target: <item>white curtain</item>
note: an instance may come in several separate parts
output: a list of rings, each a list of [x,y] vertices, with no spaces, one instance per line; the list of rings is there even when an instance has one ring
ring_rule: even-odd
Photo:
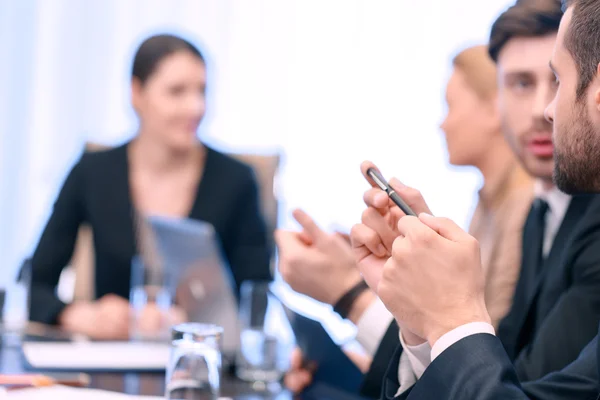
[[[128,78],[134,49],[144,37],[157,32],[181,33],[198,42],[208,55],[210,71],[210,112],[199,133],[206,141],[224,150],[267,152],[282,151],[285,156],[278,192],[282,200],[281,226],[294,227],[288,212],[295,207],[305,207],[323,227],[349,228],[360,218],[362,193],[366,187],[357,167],[364,158],[374,160],[388,177],[394,175],[423,191],[435,214],[450,216],[465,227],[479,180],[474,172],[448,168],[443,139],[437,127],[443,115],[443,92],[452,54],[465,45],[485,43],[491,21],[511,1],[503,0],[380,0],[0,0],[0,163],[0,283],[12,278],[21,260],[32,252],[62,181],[87,141],[117,145],[135,133],[136,123],[129,104]]]

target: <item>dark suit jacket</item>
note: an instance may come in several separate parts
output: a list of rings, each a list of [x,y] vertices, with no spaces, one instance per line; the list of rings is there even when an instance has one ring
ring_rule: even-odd
[[[517,323],[515,337],[522,337],[527,329],[534,330],[529,343],[522,347],[516,359],[510,358],[511,345],[517,346],[517,340],[511,342],[508,335],[501,341],[500,329],[498,338],[484,335],[476,335],[463,340],[451,348],[454,357],[448,360],[456,370],[461,370],[463,362],[456,359],[458,349],[465,353],[462,357],[477,358],[484,363],[497,358],[514,362],[514,371],[511,367],[510,373],[517,373],[514,378],[523,382],[536,381],[530,394],[532,398],[554,399],[579,397],[552,397],[544,391],[541,396],[537,391],[550,373],[561,370],[575,360],[581,351],[597,332],[600,318],[600,195],[579,197],[574,199],[567,213],[573,215],[573,205],[576,200],[584,202],[576,208],[586,210],[579,215],[570,235],[563,235],[559,231],[552,247],[563,246],[561,262],[550,266],[546,265],[542,275],[536,280],[535,290],[530,293],[529,301],[522,305],[516,297],[509,319],[520,314],[513,308],[521,306],[525,308],[521,314],[526,314],[519,329]],[[589,354],[584,359],[588,360],[587,365],[579,360],[575,366],[571,365],[567,371],[576,371],[571,382],[563,375],[558,376],[569,394],[574,387],[581,388],[582,382],[588,382],[584,389],[575,389],[573,396],[583,393],[589,395],[591,378],[597,383],[597,369],[593,368],[593,375],[589,375]],[[396,372],[399,352],[391,362],[386,379],[386,391],[392,391]],[[492,351],[489,359],[479,351],[478,347],[468,348],[469,343],[477,345],[481,343],[486,352]],[[517,287],[519,292],[525,292],[528,287],[522,284],[523,278]],[[476,369],[485,369],[480,365],[468,373],[477,376]],[[558,390],[554,379],[550,386],[552,390]],[[501,351],[496,347],[501,342],[506,350]],[[495,373],[508,374],[507,370],[503,369]],[[487,379],[501,379],[498,375]],[[521,276],[528,277],[526,269]],[[541,318],[542,310],[546,315]],[[535,322],[523,322],[529,319]],[[582,355],[589,353],[589,348]]]
[[[397,372],[399,357],[399,351],[391,364],[385,381],[382,399],[435,400],[492,400],[525,399],[548,400],[595,400],[598,396],[598,339],[597,335],[584,349],[575,361],[562,370],[552,373],[539,380],[525,383],[521,385],[511,362],[498,338],[487,334],[478,334],[463,339],[446,350],[435,359],[415,386],[398,397],[394,397],[398,389]]]
[[[551,250],[539,276],[534,273],[537,267],[529,260],[524,259],[521,274],[515,293],[515,298],[510,312],[500,325],[497,333],[515,367],[520,381],[535,380],[564,367],[574,360],[582,349],[596,334],[600,316],[600,195],[584,195],[573,198],[557,234]],[[381,363],[389,363],[392,356],[390,352],[375,357],[371,369],[367,375],[368,382],[374,382],[373,374],[381,370]],[[392,343],[399,345],[398,335],[386,335],[383,339],[390,342],[379,345],[389,349]],[[524,231],[524,246],[527,246],[527,235],[530,230],[530,218],[528,218]],[[370,383],[370,395],[373,389]]]
[[[510,313],[501,321],[497,334],[514,364],[521,381],[535,380],[564,367],[574,360],[582,349],[596,334],[600,315],[600,196],[574,196],[554,240],[552,248],[543,265],[538,269],[536,260],[527,260],[531,222],[529,217],[524,227],[522,268]]]
[[[61,272],[72,256],[78,230],[81,224],[88,223],[93,231],[95,254],[95,293],[98,299],[109,292],[128,298],[130,290],[131,260],[137,251],[134,231],[133,208],[130,192],[127,144],[111,150],[84,154],[69,174],[56,200],[52,214],[44,230],[32,259],[30,320],[52,324],[65,306],[56,296],[55,289]],[[211,223],[219,236],[225,256],[230,265],[235,282],[238,286],[244,280],[270,280],[270,251],[265,224],[260,211],[257,185],[251,168],[223,154],[208,148],[203,173],[189,217]]]

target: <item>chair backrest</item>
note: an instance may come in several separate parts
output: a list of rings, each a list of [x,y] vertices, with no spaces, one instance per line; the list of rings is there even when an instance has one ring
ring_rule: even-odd
[[[65,281],[63,285],[72,286],[73,300],[92,301],[95,297],[95,258],[93,240],[93,233],[91,227],[83,224],[79,229],[74,250],[69,269],[64,271],[61,281]],[[267,224],[269,238],[273,237],[273,233],[277,226],[278,218],[278,202],[274,191],[275,187],[275,181],[281,158],[279,154],[265,155],[243,154],[229,154],[233,157],[247,164],[253,168],[257,179],[260,192],[262,211]],[[88,152],[110,149],[110,146],[93,143],[87,143],[84,150]],[[70,288],[63,288],[61,292],[68,292]],[[59,281],[59,292],[62,285]],[[75,274],[74,278],[68,276]],[[74,284],[68,282],[74,280]]]
[[[269,235],[271,237],[278,224],[278,203],[275,191],[275,182],[279,168],[281,157],[279,154],[262,155],[246,154],[229,154],[233,157],[247,164],[253,168],[257,179],[260,192],[260,196],[263,215],[267,224]]]

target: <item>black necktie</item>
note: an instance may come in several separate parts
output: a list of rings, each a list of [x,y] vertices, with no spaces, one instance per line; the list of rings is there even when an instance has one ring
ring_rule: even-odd
[[[542,269],[544,257],[543,252],[546,221],[546,215],[549,209],[549,206],[547,202],[538,198],[534,202],[531,212],[531,228],[529,232],[531,249],[525,249],[533,254],[531,259],[536,265],[535,271],[537,276]]]

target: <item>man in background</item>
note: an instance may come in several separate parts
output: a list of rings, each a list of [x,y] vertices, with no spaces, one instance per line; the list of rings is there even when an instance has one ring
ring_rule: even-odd
[[[483,298],[480,258],[477,242],[449,220],[423,213],[418,217],[400,218],[391,258],[376,257],[377,250],[389,233],[369,221],[353,229],[352,239],[362,273],[394,316],[404,331],[425,338],[431,347],[432,362],[410,393],[398,380],[398,368],[403,352],[398,352],[385,381],[384,398],[437,399],[524,399],[527,395],[537,399],[592,399],[598,395],[598,369],[597,338],[586,347],[575,361],[560,371],[520,387],[518,372],[514,370],[501,342],[494,334]],[[551,105],[547,108],[546,117],[553,125],[556,147],[554,176],[557,186],[567,193],[600,192],[600,36],[596,33],[600,21],[600,4],[594,0],[565,1],[569,8],[561,24],[551,64],[558,83],[558,90]],[[544,350],[542,356],[563,351],[562,335],[569,332],[577,338],[579,329],[587,327],[588,312],[598,301],[591,302],[589,297],[598,291],[598,280],[585,265],[598,265],[593,252],[573,239],[563,243],[568,252],[576,252],[582,266],[559,278],[575,286],[559,296],[556,307],[570,305],[571,312],[562,316],[562,326],[555,326],[555,342]],[[600,203],[593,200],[575,233],[590,243],[598,239]],[[372,191],[364,196],[369,209],[384,216],[393,211],[380,193]],[[426,205],[422,202],[414,207],[426,211]]]

